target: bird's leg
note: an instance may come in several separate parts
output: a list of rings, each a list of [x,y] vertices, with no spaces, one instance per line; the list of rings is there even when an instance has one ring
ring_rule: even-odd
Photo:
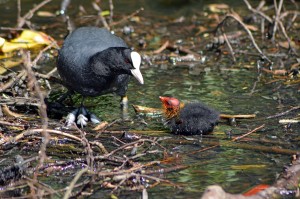
[[[94,124],[97,124],[101,122],[101,121],[96,115],[92,113],[87,110],[85,111],[87,111],[87,115],[89,120],[90,121]]]
[[[127,120],[129,118],[128,107],[128,100],[127,96],[121,96],[121,104],[120,102],[121,108],[121,114],[122,114],[121,116],[123,120]]]
[[[94,114],[90,112],[85,108],[83,104],[84,100],[84,97],[82,97],[81,108],[80,106],[81,111],[78,113],[80,113],[77,118],[77,124],[81,126],[81,127],[86,126],[87,122],[87,121],[91,121],[92,123],[97,124],[101,122],[101,120]]]
[[[88,112],[84,106],[83,107],[83,103],[82,102],[80,108],[78,108],[79,112],[78,110],[77,123],[76,121],[77,125],[78,125],[82,128],[87,125],[88,117]]]
[[[83,128],[83,126],[86,126],[88,120],[87,115],[88,114],[86,109],[85,108],[83,104],[85,98],[84,97],[83,95],[82,98],[82,99],[80,107],[79,106],[78,111],[76,117],[77,120],[76,123]]]
[[[87,114],[87,112],[84,106],[83,107],[84,97],[82,97],[82,99],[80,107],[76,109],[69,113],[66,119],[66,124],[67,126],[71,126],[74,122],[75,123],[82,127],[85,126],[86,126],[88,119],[86,116]]]
[[[67,115],[65,123],[67,127],[68,125],[68,127],[70,126],[75,122],[79,111],[79,108],[78,108],[74,110]]]
[[[100,123],[100,119],[94,114],[90,112],[85,108],[83,104],[84,100],[84,97],[82,97],[82,99],[80,107],[72,111],[72,112],[68,114],[66,121],[66,125],[69,126],[73,123],[76,122],[76,124],[80,126],[82,128],[87,125],[87,122],[90,121],[95,124]]]

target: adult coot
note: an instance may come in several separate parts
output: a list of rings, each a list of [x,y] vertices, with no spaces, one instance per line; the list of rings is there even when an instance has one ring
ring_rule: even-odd
[[[167,122],[166,124],[170,127],[171,131],[175,134],[189,135],[204,134],[208,134],[212,132],[219,118],[219,113],[211,108],[199,102],[190,103],[186,104],[181,103],[179,100],[173,97],[160,97],[163,107],[164,112]]]
[[[134,76],[142,85],[144,83],[142,75],[140,71],[141,57],[138,53],[131,50],[122,39],[112,34],[107,30],[103,28],[91,27],[82,27],[75,30],[67,36],[62,47],[59,51],[57,63],[57,69],[66,87],[71,91],[75,91],[81,94],[83,97],[88,96],[98,96],[109,93],[115,93],[122,97],[122,102],[127,104],[126,93],[130,76]],[[99,119],[84,108],[82,102],[82,106],[69,114],[67,118],[67,124],[71,124],[77,120],[77,124],[82,125],[80,126],[86,125],[86,121],[89,120],[95,123],[100,123]]]

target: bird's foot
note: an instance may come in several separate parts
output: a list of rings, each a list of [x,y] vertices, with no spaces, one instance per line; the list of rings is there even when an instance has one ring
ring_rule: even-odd
[[[124,120],[129,120],[128,104],[128,100],[127,96],[123,96],[125,97],[121,97],[121,103],[120,101],[121,109],[121,118]]]
[[[82,128],[87,125],[87,122],[90,121],[94,124],[97,124],[101,122],[101,120],[94,114],[90,112],[84,107],[83,106],[81,107],[76,109],[69,113],[66,119],[66,126],[70,126],[74,123],[75,123],[80,127]]]

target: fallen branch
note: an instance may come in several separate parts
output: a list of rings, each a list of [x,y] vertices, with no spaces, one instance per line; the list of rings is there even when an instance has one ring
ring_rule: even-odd
[[[265,119],[270,119],[280,117],[290,113],[290,112],[300,109],[300,106],[295,106],[297,107],[294,107],[288,110],[281,113],[275,114],[277,115],[269,116]]]
[[[67,199],[70,198],[71,194],[72,191],[75,186],[77,181],[79,180],[82,175],[88,171],[88,168],[87,167],[79,171],[73,179],[68,187],[66,192],[63,198],[63,199]]]
[[[270,63],[272,64],[272,61],[264,54],[255,41],[255,40],[251,32],[247,27],[240,19],[235,16],[231,14],[227,14],[224,18],[218,25],[216,29],[216,32],[219,28],[223,27],[224,24],[227,19],[232,18],[235,20],[241,25],[248,35],[251,41],[255,48],[260,54],[262,58],[266,60]]]
[[[142,7],[140,8],[131,14],[125,17],[124,17],[120,20],[116,22],[111,23],[110,26],[114,26],[119,25],[119,24],[124,22],[128,20],[134,16],[140,13],[140,12],[144,10],[144,8]]]
[[[242,135],[243,136],[239,136],[231,140],[233,141],[233,142],[237,140],[241,139],[253,133],[254,132],[255,132],[260,129],[266,126],[264,125],[266,124],[264,124],[260,126],[247,133]]]
[[[0,145],[11,143],[14,143],[21,139],[22,139],[27,136],[34,135],[34,134],[43,132],[44,129],[31,129],[23,132],[12,138],[10,138],[6,140],[4,139],[0,140]],[[47,131],[49,133],[59,135],[70,138],[71,139],[81,142],[82,140],[79,138],[73,135],[59,131],[50,129],[46,129],[45,131]]]
[[[220,114],[220,118],[223,119],[233,119],[231,118],[240,119],[251,119],[256,117],[256,115],[254,114],[245,114],[247,115],[240,114],[234,115],[224,114]]]
[[[51,1],[53,0],[45,0],[41,2],[34,7],[34,8],[30,10],[22,17],[20,15],[18,16],[18,20],[17,27],[15,28],[19,28],[23,27],[26,22],[33,17],[34,13],[42,7]],[[18,13],[22,12],[21,11],[21,7],[20,4],[21,6],[20,0],[18,0]]]

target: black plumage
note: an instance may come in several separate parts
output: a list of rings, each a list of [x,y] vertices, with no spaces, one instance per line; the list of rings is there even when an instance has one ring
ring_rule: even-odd
[[[196,102],[184,104],[177,99],[172,97],[159,97],[163,104],[163,107],[167,123],[166,123],[174,134],[191,135],[208,134],[212,132],[219,119],[219,113],[213,109],[207,106],[200,102]]]
[[[122,98],[125,97],[129,79],[132,75],[143,85],[143,78],[140,71],[141,57],[138,53],[131,50],[121,38],[114,35],[104,28],[90,27],[82,27],[77,29],[67,36],[62,47],[59,51],[57,66],[58,71],[64,83],[69,90],[78,92],[83,96],[97,96],[109,93],[115,93],[121,96]]]

